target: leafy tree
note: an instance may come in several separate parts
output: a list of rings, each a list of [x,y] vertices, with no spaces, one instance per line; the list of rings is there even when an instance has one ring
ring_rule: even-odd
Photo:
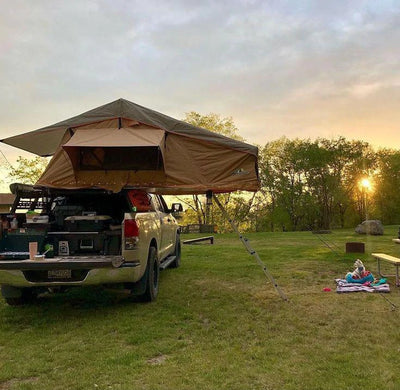
[[[30,159],[19,156],[16,163],[15,167],[9,167],[9,171],[8,176],[14,181],[26,184],[35,184],[42,174],[47,165],[48,161],[46,158],[41,157],[37,157]]]
[[[282,219],[282,211],[286,212],[288,217],[289,229],[297,230],[305,216],[306,206],[308,199],[305,186],[304,161],[304,148],[308,141],[297,140],[289,140],[285,137],[278,140],[267,143],[261,152],[262,156],[260,162],[262,185],[270,200],[271,224],[272,231],[274,229],[276,222],[274,215],[279,215],[280,224],[283,229],[287,227]]]
[[[361,177],[373,171],[375,155],[369,144],[361,141],[349,141],[342,137],[330,140],[321,138],[315,141],[294,139],[290,140],[283,138],[266,144],[261,153],[260,164],[263,188],[266,192],[269,212],[267,217],[272,231],[276,224],[293,229],[322,228],[329,229],[334,223],[344,227],[346,216],[350,220],[358,223],[364,214],[363,205],[363,199],[358,184]]]
[[[197,195],[193,195],[190,197],[177,197],[178,200],[183,203],[187,206],[182,222],[184,224],[195,224],[193,223],[201,224],[205,224],[206,222],[205,197]]]
[[[215,113],[211,113],[204,115],[198,113],[194,111],[192,111],[185,114],[185,118],[182,120],[193,125],[199,127],[212,131],[231,138],[242,141],[245,141],[243,137],[238,134],[238,129],[234,123],[232,117],[222,117]]]
[[[337,142],[334,156],[331,166],[336,177],[337,186],[332,189],[335,201],[334,205],[340,219],[340,226],[344,228],[346,214],[349,222],[346,225],[353,225],[362,221],[365,217],[365,212],[363,212],[363,195],[359,185],[361,178],[367,176],[373,176],[376,162],[376,154],[367,142],[357,140],[347,141],[343,138],[340,138],[336,141],[330,142]]]
[[[375,200],[376,212],[379,217],[384,223],[389,224],[399,223],[400,219],[400,195],[399,191],[400,185],[400,151],[391,149],[383,149],[377,152],[377,167],[375,176],[373,192],[369,195]]]

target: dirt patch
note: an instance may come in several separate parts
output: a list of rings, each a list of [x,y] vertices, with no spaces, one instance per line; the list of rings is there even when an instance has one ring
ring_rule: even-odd
[[[147,363],[150,365],[160,365],[164,363],[166,361],[167,357],[164,355],[160,355],[153,358],[147,360]],[[0,389],[1,390],[1,387]]]
[[[7,390],[11,389],[14,384],[21,384],[37,382],[40,379],[37,377],[30,377],[26,378],[15,378],[2,382],[0,382],[0,390]]]

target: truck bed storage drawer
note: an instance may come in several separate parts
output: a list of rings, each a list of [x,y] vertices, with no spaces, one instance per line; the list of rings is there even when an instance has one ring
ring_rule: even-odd
[[[54,252],[56,256],[81,255],[83,254],[116,255],[120,253],[121,241],[121,233],[108,231],[100,232],[93,231],[91,232],[78,232],[49,232],[48,237],[48,243],[54,246]]]
[[[67,231],[74,232],[83,232],[98,231],[102,231],[108,229],[112,219],[110,216],[97,215],[95,216],[72,216],[65,218],[64,225]]]
[[[105,249],[105,236],[101,233],[99,234],[95,232],[86,234],[81,234],[78,232],[74,234],[59,234],[56,236],[51,235],[49,238],[50,243],[54,246],[55,254],[60,256],[64,255],[89,254],[103,254]]]
[[[38,251],[41,253],[43,250],[45,238],[46,237],[45,232],[41,233],[35,232],[37,234],[31,234],[24,229],[18,229],[18,230],[10,232],[3,233],[0,246],[0,252],[29,252],[29,242],[38,242]],[[23,233],[19,232],[22,230]]]

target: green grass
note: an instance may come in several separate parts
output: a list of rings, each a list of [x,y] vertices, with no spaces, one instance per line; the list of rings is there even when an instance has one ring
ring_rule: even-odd
[[[337,231],[322,238],[341,247],[336,256],[309,232],[247,234],[252,243],[290,300],[283,302],[252,257],[248,255],[234,234],[216,235],[215,245],[183,246],[182,267],[176,270],[165,270],[161,276],[161,289],[157,302],[150,304],[135,303],[120,295],[98,289],[77,289],[62,295],[44,297],[31,306],[11,307],[0,301],[0,389],[309,389],[355,389],[369,387],[394,390],[400,388],[400,288],[394,287],[394,280],[390,279],[392,293],[385,295],[398,307],[394,312],[382,295],[364,293],[336,294],[333,280],[350,270],[357,255],[344,255],[344,244],[348,241],[362,241],[366,243],[366,255],[358,255],[372,272],[376,274],[376,265],[369,253],[376,251],[399,255],[400,247],[390,241],[397,236],[397,226],[386,227],[385,236],[373,237],[358,236],[349,230]],[[322,292],[323,287],[331,287],[333,292]]]

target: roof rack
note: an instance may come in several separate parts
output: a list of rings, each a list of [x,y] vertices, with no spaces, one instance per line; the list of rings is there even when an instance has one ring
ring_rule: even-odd
[[[48,203],[48,199],[42,190],[35,187],[31,185],[18,183],[14,183],[10,185],[11,192],[15,195],[15,199],[11,208],[11,213],[13,213],[18,209],[32,210],[39,209],[44,210]]]

